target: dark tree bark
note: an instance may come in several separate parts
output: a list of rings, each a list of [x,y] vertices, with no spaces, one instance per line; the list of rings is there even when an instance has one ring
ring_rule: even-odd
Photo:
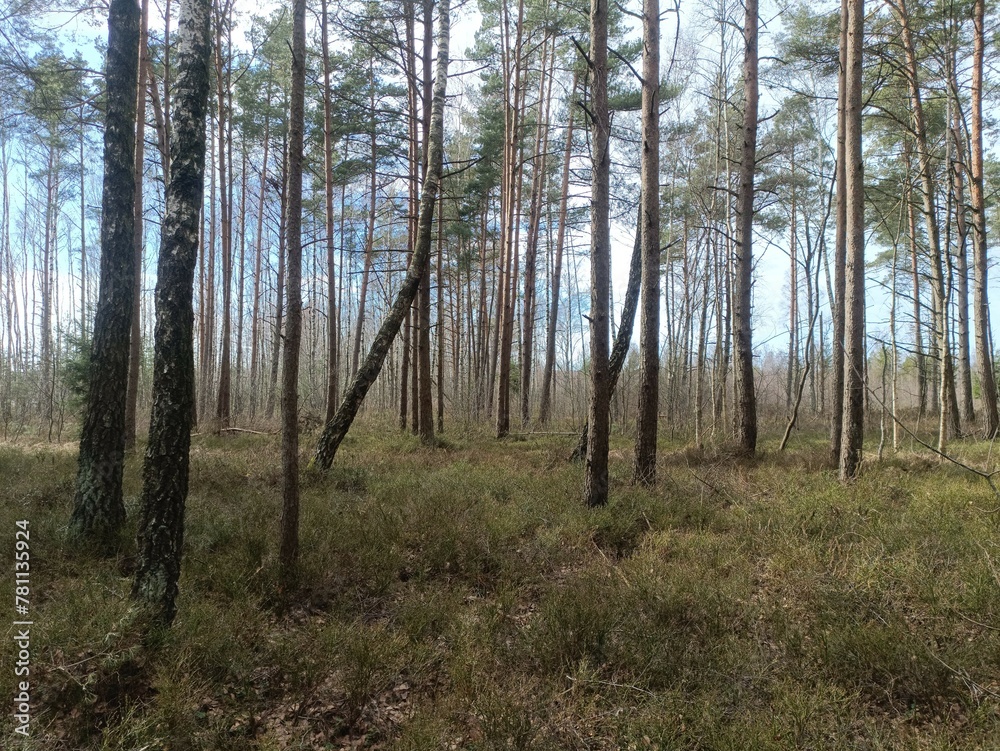
[[[91,352],[90,381],[80,445],[76,491],[69,527],[71,535],[102,540],[116,535],[125,519],[122,486],[125,439],[125,404],[135,276],[134,223],[135,173],[134,155],[136,103],[137,99],[140,8],[134,0],[112,0],[109,9],[109,34],[106,76],[107,99],[104,144],[104,177],[101,238],[102,251],[100,285]]]
[[[210,22],[211,0],[186,0],[182,7],[178,34],[177,77],[174,89],[170,150],[172,155],[171,176],[166,191],[166,208],[162,225],[157,277],[152,414],[143,472],[143,485],[138,523],[137,562],[132,594],[157,622],[169,625],[175,615],[183,539],[185,502],[188,488],[190,436],[194,395],[194,346],[193,281],[198,249],[199,219],[204,190],[205,154],[205,132],[211,51]]]
[[[656,482],[656,453],[659,401],[659,308],[660,296],[659,281],[660,259],[659,168],[659,0],[644,0],[643,19],[644,36],[643,47],[641,181],[642,185],[641,216],[642,276],[642,311],[640,329],[640,378],[634,472],[634,482],[650,485]]]
[[[737,240],[734,259],[733,322],[734,356],[734,432],[737,445],[741,453],[752,456],[756,450],[757,431],[756,398],[754,380],[751,314],[753,254],[752,250],[754,183],[755,177],[758,107],[758,0],[747,0],[744,27],[745,54],[744,65],[744,88],[743,139],[737,198]]]
[[[280,583],[279,588],[283,593],[294,586],[298,555],[299,486],[298,481],[298,384],[301,331],[301,315],[302,244],[301,240],[304,143],[305,60],[306,52],[305,26],[306,0],[292,0],[292,61],[287,161],[286,214],[285,226],[286,238],[287,308],[282,380],[282,445],[283,499],[279,555]]]
[[[608,102],[608,0],[592,0],[590,19],[591,40],[590,61],[592,80],[592,112],[593,156],[591,214],[591,294],[590,317],[590,368],[591,390],[588,418],[590,430],[586,456],[584,500],[591,507],[605,505],[608,499],[608,465],[610,425],[609,321],[610,267],[610,116]]]
[[[510,397],[513,338],[519,257],[520,204],[523,163],[521,156],[521,125],[523,118],[524,87],[522,81],[524,12],[525,0],[519,0],[515,27],[515,40],[513,50],[509,47],[511,20],[509,4],[504,4],[501,14],[501,56],[505,89],[513,99],[504,102],[504,134],[503,171],[501,181],[501,217],[500,221],[501,251],[497,313],[497,357],[495,361],[497,369],[497,407],[496,436],[501,439],[510,432]]]
[[[450,21],[449,10],[450,0],[440,0],[437,36],[437,59],[432,101],[428,147],[425,154],[428,166],[421,193],[416,244],[406,277],[390,310],[342,401],[333,420],[328,422],[320,439],[313,462],[318,469],[325,470],[331,466],[339,446],[346,435],[369,389],[379,375],[386,356],[415,297],[422,277],[429,265],[432,243],[432,226],[435,204],[440,186],[443,158],[443,130],[444,108],[447,80]]]

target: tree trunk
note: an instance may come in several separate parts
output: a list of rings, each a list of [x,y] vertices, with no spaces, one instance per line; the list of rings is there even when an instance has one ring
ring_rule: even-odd
[[[219,186],[220,204],[220,227],[222,278],[222,313],[219,380],[216,407],[217,426],[219,430],[229,427],[231,415],[231,344],[232,254],[232,212],[231,179],[232,168],[227,151],[230,140],[230,134],[227,129],[228,117],[226,105],[226,92],[228,88],[228,69],[223,73],[222,31],[224,15],[221,9],[217,13],[215,59],[217,89]]]
[[[324,155],[324,180],[326,247],[327,255],[327,347],[328,355],[326,405],[326,421],[332,420],[339,396],[339,324],[336,305],[336,283],[334,259],[335,250],[334,239],[333,166],[332,108],[331,68],[329,52],[329,25],[328,0],[321,0],[321,36],[323,75]]]
[[[449,32],[450,28],[449,9],[450,0],[440,0],[437,36],[437,57],[428,142],[425,156],[428,166],[422,188],[418,224],[417,241],[406,277],[388,314],[374,340],[365,359],[354,378],[333,420],[327,423],[319,442],[313,464],[321,470],[329,468],[368,391],[378,376],[385,358],[416,295],[421,278],[429,264],[432,244],[432,226],[435,204],[440,185],[443,160],[443,125],[448,63]]]
[[[644,0],[643,17],[643,50],[642,117],[640,234],[642,249],[642,312],[640,326],[640,378],[633,479],[638,483],[651,486],[656,480],[656,459],[659,398],[659,341],[660,331],[659,314],[660,292],[659,282],[660,260],[659,124],[659,51],[660,37],[659,0]],[[618,331],[630,324],[623,317]]]
[[[366,309],[368,288],[373,259],[376,211],[377,174],[376,173],[377,155],[376,124],[374,120],[374,93],[372,94],[373,118],[369,124],[371,129],[370,138],[370,148],[371,166],[369,186],[369,207],[361,285],[359,295],[359,306],[354,339],[351,369],[352,376],[356,373],[359,363]],[[374,88],[374,79],[370,78],[370,85]]]
[[[844,418],[844,372],[847,232],[846,165],[847,161],[846,148],[847,103],[848,97],[846,86],[847,56],[849,19],[848,0],[841,0],[838,89],[838,111],[836,172],[837,200],[835,227],[836,236],[834,254],[834,299],[832,303],[833,324],[831,362],[833,379],[831,397],[831,454],[838,467],[841,460],[842,434]]]
[[[908,141],[904,148],[905,170],[904,200],[908,217],[908,241],[910,253],[910,267],[912,283],[914,345],[917,375],[918,401],[918,420],[925,416],[927,405],[927,385],[925,355],[923,349],[923,333],[920,291],[920,277],[918,261],[916,220],[910,181],[910,159]]]
[[[107,94],[104,158],[105,170],[102,207],[100,292],[94,326],[88,396],[80,443],[76,492],[69,526],[71,535],[104,541],[116,535],[125,519],[122,491],[125,408],[135,271],[134,226],[135,170],[134,160],[140,8],[133,0],[111,0],[106,74]]]
[[[142,260],[144,244],[143,214],[144,150],[146,103],[145,73],[148,68],[147,43],[148,0],[142,0],[141,7],[139,39],[139,57],[137,90],[136,129],[134,153],[135,187],[134,210],[134,240],[135,268],[133,290],[133,303],[130,340],[129,367],[127,386],[125,422],[125,450],[134,448],[136,440],[138,391],[141,362],[141,298]]]
[[[994,374],[992,345],[989,324],[988,275],[988,256],[986,226],[986,205],[984,195],[982,101],[985,37],[984,12],[985,0],[973,0],[973,48],[970,126],[970,193],[972,217],[973,257],[973,309],[976,353],[983,406],[983,428],[987,438],[992,439],[1000,428],[996,380]]]
[[[306,0],[292,0],[291,81],[287,159],[286,216],[285,220],[287,263],[287,308],[282,385],[282,446],[283,500],[280,527],[279,565],[280,571],[279,593],[284,594],[295,586],[299,546],[298,535],[299,502],[298,419],[298,384],[302,310],[301,297],[302,265],[302,244],[301,239],[304,142],[305,59],[306,53],[305,22]]]
[[[862,79],[864,12],[864,0],[848,0],[848,19],[845,77],[846,100],[843,105],[845,126],[845,209],[847,249],[844,316],[845,336],[843,415],[842,440],[840,460],[840,478],[845,481],[855,478],[859,469],[864,433],[865,360],[864,215],[864,197],[862,147]]]
[[[275,289],[276,300],[275,305],[275,319],[273,333],[269,382],[267,390],[265,415],[268,420],[273,418],[278,381],[284,312],[284,293],[286,266],[286,216],[288,159],[287,152],[287,138],[282,151],[281,192],[279,230],[278,265]]]
[[[424,270],[417,297],[418,332],[416,353],[417,359],[417,383],[418,433],[423,444],[432,446],[435,442],[432,395],[431,366],[431,305],[430,262]],[[429,164],[426,155],[429,145],[430,114],[433,94],[431,86],[431,60],[433,52],[432,19],[434,0],[424,0],[422,21],[424,34],[423,55],[423,149],[424,153],[423,172],[425,180]]]
[[[916,55],[908,13],[905,0],[894,0],[894,7],[899,21],[905,61],[905,73],[908,85],[923,198],[923,211],[928,240],[930,258],[932,287],[936,306],[940,313],[939,323],[936,327],[937,348],[940,356],[939,426],[938,451],[944,453],[949,433],[958,434],[959,430],[957,407],[953,398],[954,388],[954,367],[951,352],[947,305],[948,299],[945,286],[942,249],[936,216],[934,170],[928,144]]]
[[[529,198],[529,224],[525,255],[524,280],[524,293],[522,305],[522,320],[520,390],[521,423],[526,427],[530,421],[530,399],[533,368],[535,320],[537,311],[537,254],[543,199],[546,186],[546,157],[548,145],[548,110],[550,97],[546,92],[546,81],[549,77],[548,58],[549,37],[546,33],[542,44],[541,69],[533,167],[531,194]],[[553,40],[551,60],[555,58],[555,45]]]
[[[271,93],[269,87],[266,101],[260,183],[257,208],[254,259],[253,298],[251,316],[250,390],[250,414],[255,416],[257,404],[261,366],[259,353],[261,332],[260,313],[262,292],[263,224],[268,168],[270,131],[270,116]]]
[[[508,434],[510,427],[510,384],[515,304],[517,289],[517,265],[518,245],[516,237],[520,213],[520,189],[522,162],[520,158],[520,129],[523,101],[522,71],[524,0],[519,0],[514,47],[512,51],[509,46],[511,18],[506,3],[502,12],[502,37],[501,52],[505,91],[511,92],[513,101],[505,101],[504,116],[504,142],[500,221],[501,249],[500,287],[498,297],[498,323],[499,331],[498,354],[496,436],[500,438]]]
[[[559,301],[567,215],[574,120],[576,105],[573,100],[577,87],[577,74],[575,73],[570,91],[569,109],[562,169],[562,183],[559,213],[559,228],[557,232],[554,263],[550,285],[551,298],[546,341],[546,355],[542,379],[542,388],[539,411],[539,424],[546,425],[550,418],[552,393],[554,389],[556,332],[559,318]]]
[[[636,313],[639,305],[643,267],[642,245],[641,241],[643,204],[640,196],[634,245],[631,258],[626,292],[620,321],[609,360],[609,399],[613,395],[629,351]],[[589,417],[582,429],[576,446],[570,457],[570,461],[580,461],[586,456],[589,437]]]
[[[210,22],[211,0],[185,0],[180,21],[174,119],[171,130],[172,175],[166,189],[166,208],[162,225],[157,277],[152,410],[149,437],[145,456],[137,541],[137,566],[131,594],[159,622],[168,626],[175,615],[183,540],[185,502],[188,488],[190,435],[194,392],[193,310],[192,301],[194,271],[198,249],[199,219],[204,189],[205,155],[205,133],[211,48]]]
[[[758,111],[758,23],[757,0],[747,0],[744,27],[745,52],[744,67],[744,88],[745,98],[743,130],[743,141],[737,202],[738,229],[734,269],[733,320],[734,354],[734,423],[736,443],[741,453],[752,456],[755,452],[757,437],[756,399],[754,381],[751,312],[753,255],[752,250],[754,183],[756,167],[757,117]]]

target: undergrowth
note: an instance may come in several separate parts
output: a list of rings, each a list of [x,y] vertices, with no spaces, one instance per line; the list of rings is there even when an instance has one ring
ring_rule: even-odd
[[[828,464],[822,440],[779,455],[770,442],[753,462],[738,461],[724,451],[661,444],[658,486],[650,491],[628,485],[630,452],[623,438],[613,448],[611,504],[595,511],[583,507],[581,468],[565,461],[572,438],[540,435],[499,442],[477,436],[452,436],[441,448],[425,449],[413,438],[360,427],[347,439],[330,473],[302,475],[301,588],[287,613],[275,609],[280,479],[277,436],[195,437],[178,618],[158,641],[141,644],[125,628],[133,553],[131,526],[118,556],[99,558],[65,544],[75,465],[75,447],[0,447],[0,473],[6,484],[0,522],[8,531],[7,571],[11,571],[14,521],[26,517],[32,529],[32,734],[24,749],[446,749],[987,749],[1000,747],[1000,504],[983,480],[909,452],[867,464],[858,482],[843,487]],[[139,458],[127,466],[126,495],[132,520],[138,491]],[[16,693],[8,645],[0,675],[0,696]],[[986,462],[986,447],[959,446],[969,462]],[[9,711],[0,720],[4,743],[15,737]]]

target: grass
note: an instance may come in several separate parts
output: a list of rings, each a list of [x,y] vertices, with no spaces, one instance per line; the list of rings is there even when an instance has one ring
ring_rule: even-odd
[[[64,544],[75,469],[75,446],[0,446],[0,473],[6,484],[0,522],[12,542],[15,519],[31,519],[33,729],[24,749],[171,749],[735,749],[1000,749],[1000,559],[998,501],[983,480],[916,454],[889,455],[845,488],[826,465],[822,439],[782,455],[766,440],[759,460],[742,464],[722,454],[661,444],[658,487],[648,490],[628,485],[630,447],[621,437],[613,447],[611,505],[594,511],[582,506],[582,468],[565,463],[571,438],[541,435],[504,443],[477,436],[449,436],[444,448],[424,449],[410,437],[361,425],[346,442],[331,473],[303,475],[301,589],[291,611],[279,617],[274,607],[280,480],[277,436],[195,437],[181,593],[174,628],[145,648],[120,628],[129,606],[131,542],[116,557],[99,559]],[[138,489],[139,459],[127,466],[126,493],[132,519]],[[9,648],[3,648],[0,696],[15,694]],[[987,459],[987,447],[968,444],[957,449],[980,467]],[[3,739],[13,738],[10,712],[0,718]]]

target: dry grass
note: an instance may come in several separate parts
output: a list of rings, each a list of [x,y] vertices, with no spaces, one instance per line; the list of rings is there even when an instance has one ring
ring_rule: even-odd
[[[650,491],[628,486],[630,443],[621,438],[612,468],[612,504],[595,512],[583,508],[581,468],[564,462],[573,438],[545,435],[498,443],[483,436],[450,437],[442,449],[424,449],[411,437],[361,426],[345,443],[333,472],[303,477],[302,589],[291,612],[279,618],[273,606],[280,477],[276,436],[195,437],[182,592],[175,628],[146,649],[118,627],[128,608],[130,544],[114,559],[96,559],[64,546],[76,460],[66,448],[0,446],[0,473],[7,485],[0,521],[9,531],[18,517],[32,521],[35,721],[31,749],[596,749],[987,749],[1000,747],[1000,561],[998,501],[983,481],[914,453],[891,456],[846,488],[837,483],[820,437],[779,456],[768,441],[758,460],[738,463],[724,450],[661,446],[660,484]],[[133,512],[139,462],[131,459],[126,489]],[[986,447],[958,446],[971,462],[986,462]],[[0,694],[14,693],[5,647]],[[12,738],[9,713],[0,720],[4,740]]]

